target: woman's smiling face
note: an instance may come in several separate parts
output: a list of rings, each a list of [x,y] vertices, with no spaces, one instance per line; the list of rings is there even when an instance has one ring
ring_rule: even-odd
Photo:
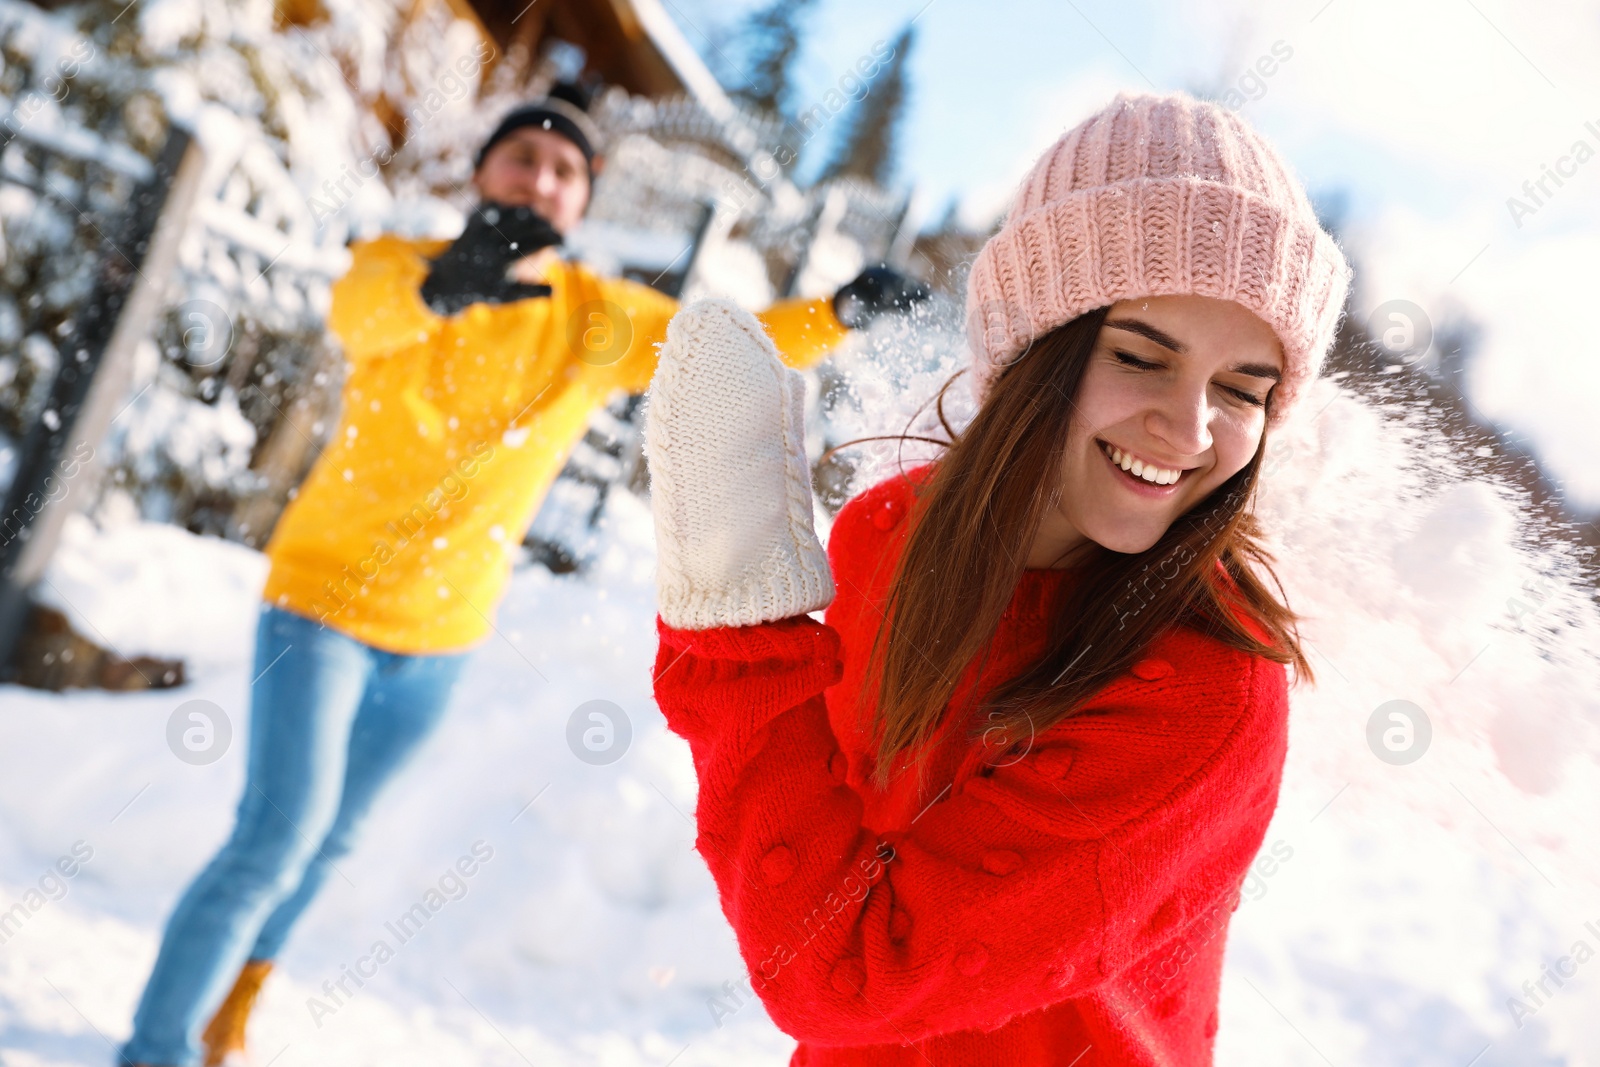
[[[1139,553],[1154,545],[1173,522],[1248,464],[1262,442],[1267,395],[1285,368],[1282,347],[1273,329],[1239,303],[1192,295],[1124,299],[1111,306],[1078,390],[1058,477],[1028,556],[1029,567],[1061,566],[1067,553],[1093,542],[1116,552]]]

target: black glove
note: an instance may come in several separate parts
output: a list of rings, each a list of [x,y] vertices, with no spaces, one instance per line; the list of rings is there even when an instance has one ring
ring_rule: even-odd
[[[855,278],[837,291],[833,299],[833,309],[840,323],[851,329],[862,329],[887,311],[903,312],[932,296],[930,287],[887,266],[881,264],[868,267]]]
[[[506,272],[514,262],[544,248],[561,244],[562,238],[548,221],[528,207],[485,202],[473,211],[462,234],[435,260],[419,294],[436,313],[448,317],[477,302],[493,304],[552,295],[549,285],[520,283],[507,279]]]

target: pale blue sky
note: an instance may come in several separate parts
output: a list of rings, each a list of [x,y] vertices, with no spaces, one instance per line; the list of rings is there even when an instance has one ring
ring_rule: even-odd
[[[1192,89],[1240,75],[1279,39],[1292,49],[1317,35],[1316,24],[1307,20],[1322,4],[1276,4],[1255,12],[1231,10],[1205,14],[1192,5],[1152,2],[1009,0],[894,0],[869,7],[847,0],[824,0],[809,17],[810,36],[798,70],[801,99],[814,101],[879,40],[889,40],[915,15],[918,37],[910,63],[914,91],[904,131],[902,180],[913,181],[932,206],[1018,169],[1019,158],[1037,147],[1036,127],[1049,120],[1052,96],[1075,80],[1100,74],[1108,89]],[[1351,167],[1363,155],[1340,130],[1323,130],[1315,140],[1294,145],[1296,162],[1316,190],[1358,183],[1381,187],[1398,169],[1374,157],[1369,166]],[[742,14],[763,5],[751,0],[671,0],[666,7],[718,74],[729,67],[707,39],[721,40]],[[1276,82],[1294,79],[1293,59],[1265,81],[1269,96]],[[1063,130],[1082,116],[1060,110],[1058,126]]]

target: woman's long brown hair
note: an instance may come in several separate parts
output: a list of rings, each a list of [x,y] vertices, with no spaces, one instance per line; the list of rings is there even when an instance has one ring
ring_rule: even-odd
[[[874,728],[878,741],[876,780],[885,785],[899,756],[909,754],[919,769],[964,671],[985,652],[1021,578],[1061,462],[1075,398],[1109,308],[1100,308],[1049,332],[999,375],[971,423],[953,438],[918,494],[907,521],[912,527],[892,580],[867,676],[879,678]],[[1154,546],[1140,553],[1117,553],[1090,542],[1074,561],[1078,572],[1062,597],[1045,650],[1033,663],[986,695],[973,724],[986,746],[1014,752],[1080,706],[1139,659],[1161,633],[1180,624],[1202,630],[1229,646],[1288,665],[1310,680],[1311,668],[1299,646],[1295,614],[1262,584],[1257,569],[1277,580],[1250,507],[1266,446],[1265,435],[1250,463],[1173,523]],[[1234,617],[1240,607],[1267,632],[1269,641],[1259,641]],[[1215,575],[1219,560],[1239,588],[1233,595]]]

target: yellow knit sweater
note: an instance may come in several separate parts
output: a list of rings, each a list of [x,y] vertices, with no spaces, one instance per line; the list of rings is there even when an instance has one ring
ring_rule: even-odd
[[[545,273],[553,295],[498,305],[476,304],[447,319],[432,312],[417,294],[431,258],[449,243],[384,237],[354,245],[352,268],[333,288],[329,322],[350,363],[340,425],[284,513],[266,549],[271,567],[263,598],[279,607],[320,621],[374,647],[411,654],[459,651],[483,640],[509,577],[511,556],[594,409],[617,390],[640,392],[648,386],[675,301],[639,283],[597,276],[582,266],[553,259]],[[787,363],[802,368],[818,361],[846,334],[826,300],[780,302],[760,315]]]

